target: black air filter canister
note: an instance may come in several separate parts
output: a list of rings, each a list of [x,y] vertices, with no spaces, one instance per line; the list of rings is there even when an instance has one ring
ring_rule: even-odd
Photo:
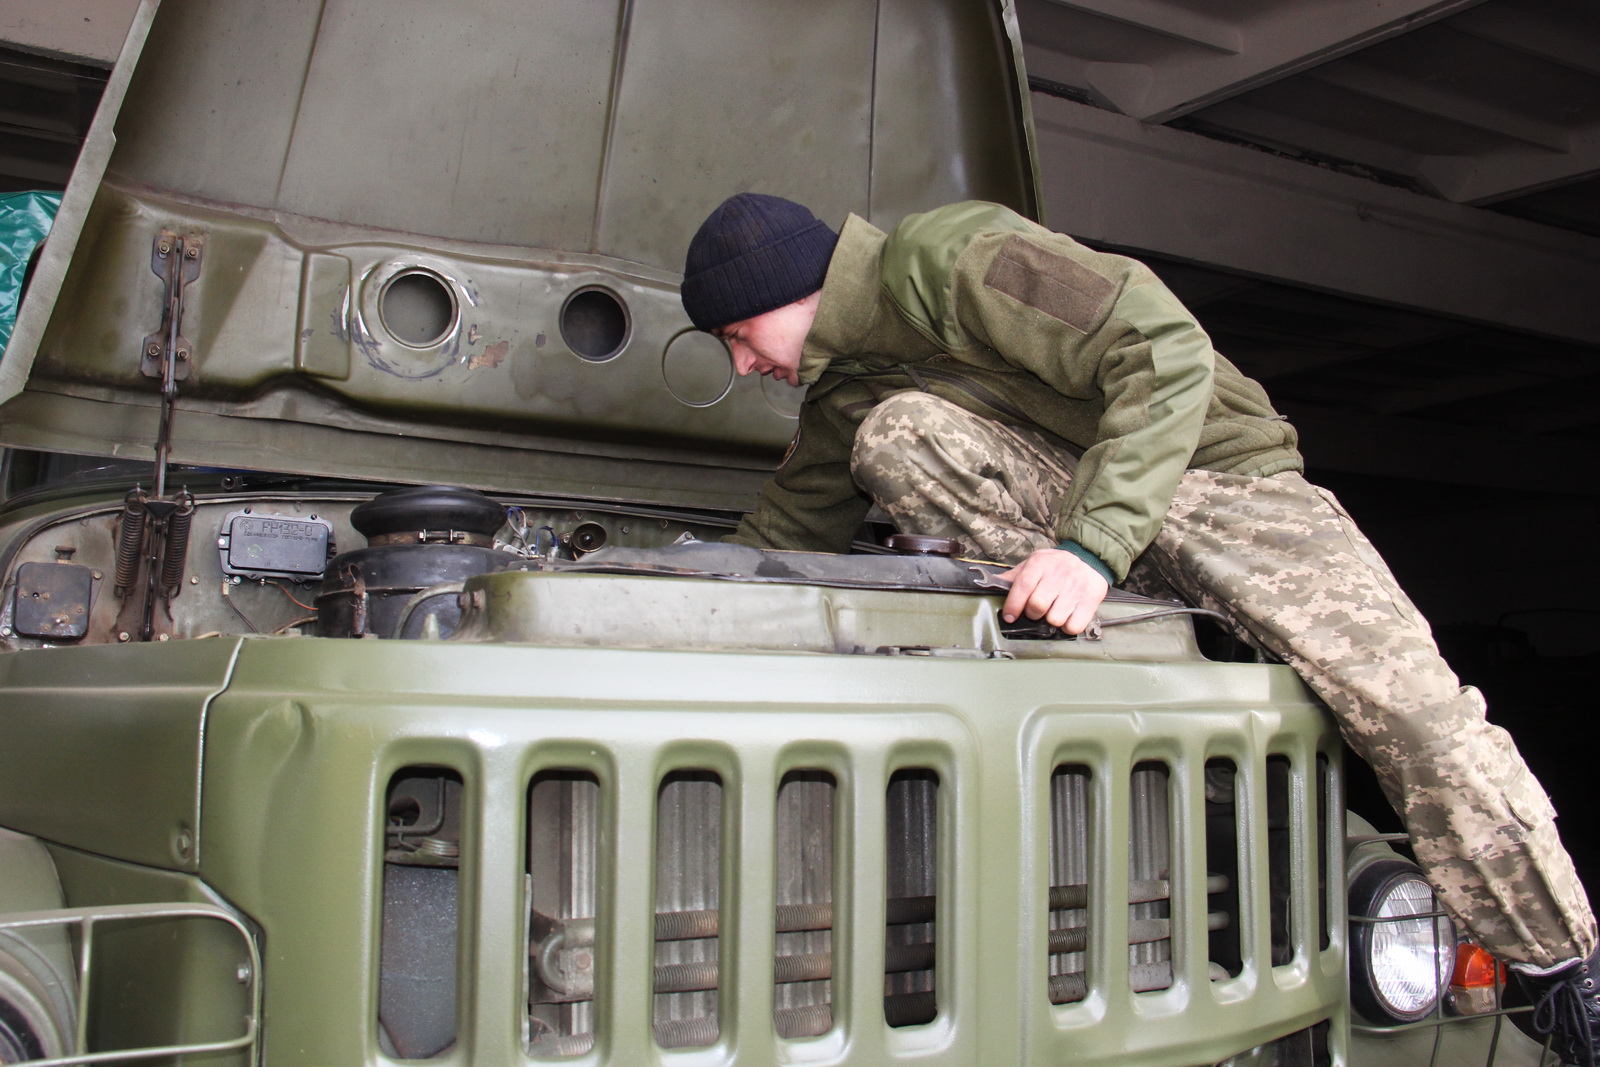
[[[328,564],[317,601],[319,636],[420,637],[428,617],[437,617],[440,636],[448,636],[460,623],[460,609],[454,589],[417,599],[427,589],[462,582],[470,576],[502,569],[515,563],[518,557],[493,549],[493,536],[505,522],[505,509],[491,498],[471,490],[449,487],[415,487],[390,491],[354,508],[350,523],[367,538],[367,547],[338,555]]]

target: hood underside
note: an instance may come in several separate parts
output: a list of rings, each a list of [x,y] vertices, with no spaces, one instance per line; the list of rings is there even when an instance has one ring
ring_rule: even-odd
[[[161,428],[163,369],[170,366],[170,458],[177,463],[740,508],[793,432],[800,394],[777,382],[736,378],[721,342],[692,329],[676,298],[683,252],[700,219],[727,194],[752,189],[796,198],[835,226],[851,211],[882,225],[951,199],[990,198],[1035,215],[1036,198],[1014,20],[1007,0],[822,0],[753,4],[739,0],[277,0],[145,0],[107,92],[0,368],[0,440],[11,446],[133,458],[152,458]]]

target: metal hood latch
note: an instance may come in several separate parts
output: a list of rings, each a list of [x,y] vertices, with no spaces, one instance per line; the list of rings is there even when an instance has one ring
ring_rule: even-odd
[[[170,451],[171,429],[178,382],[188,378],[193,362],[193,347],[181,334],[184,291],[199,276],[204,244],[198,236],[181,237],[163,230],[153,241],[151,269],[164,282],[164,298],[161,325],[157,332],[146,336],[142,344],[141,369],[146,376],[161,379],[160,421],[156,446],[156,499],[166,496],[166,473]]]
[[[184,290],[199,277],[204,245],[198,236],[183,237],[162,230],[152,242],[151,269],[163,281],[163,304],[160,328],[141,341],[140,369],[145,376],[160,379],[161,405],[155,452],[154,494],[149,496],[137,486],[129,492],[118,527],[115,594],[125,602],[116,624],[124,641],[136,627],[141,641],[156,637],[155,607],[158,600],[171,601],[181,590],[195,503],[185,486],[169,499],[167,489],[172,423],[179,382],[187,379],[194,362],[193,347],[182,334]],[[129,613],[138,621],[127,626]]]
[[[183,238],[164,230],[153,241],[151,266],[154,273],[163,280],[165,297],[160,328],[143,339],[141,354],[141,371],[148,377],[182,381],[188,377],[192,360],[192,346],[181,334],[183,290],[198,277],[204,244],[198,237]]]

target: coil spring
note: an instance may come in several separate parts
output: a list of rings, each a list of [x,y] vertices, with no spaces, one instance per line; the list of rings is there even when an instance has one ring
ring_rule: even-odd
[[[194,514],[196,510],[193,495],[186,489],[180,489],[175,498],[176,508],[167,520],[167,535],[162,568],[162,582],[166,597],[171,600],[180,592],[186,566],[187,548]]]
[[[137,579],[139,565],[148,513],[146,508],[147,496],[141,488],[136,487],[127,493],[117,540],[115,574],[115,594],[119,597],[125,597],[130,594]]]

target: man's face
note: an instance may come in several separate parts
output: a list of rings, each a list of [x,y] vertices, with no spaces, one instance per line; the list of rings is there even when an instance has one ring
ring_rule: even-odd
[[[728,345],[737,373],[742,376],[755,372],[784,381],[793,386],[800,385],[798,373],[804,342],[814,320],[819,294],[815,293],[798,301],[712,331]]]

